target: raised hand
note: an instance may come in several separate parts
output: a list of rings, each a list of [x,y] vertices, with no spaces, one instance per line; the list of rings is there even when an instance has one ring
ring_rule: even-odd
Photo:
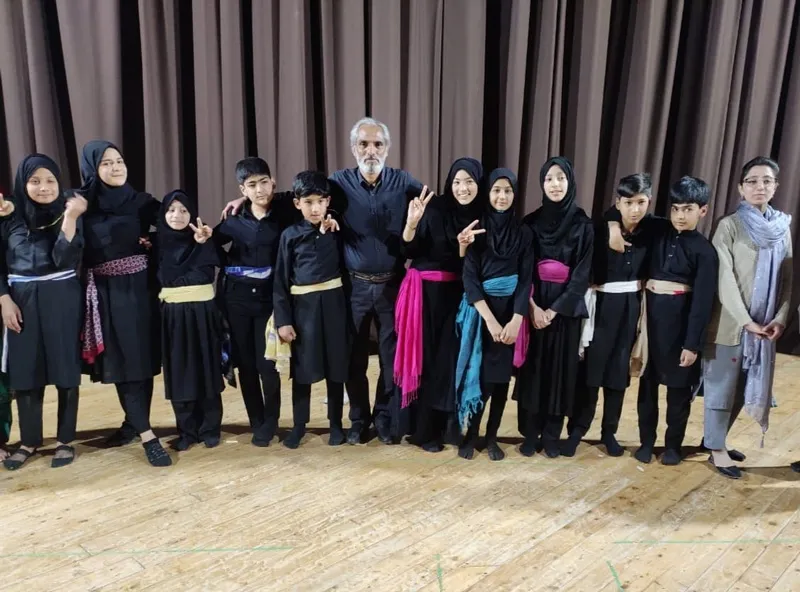
[[[65,206],[65,215],[74,219],[76,219],[86,212],[88,205],[87,200],[79,194],[73,193],[73,196],[67,199]]]
[[[479,220],[475,220],[471,223],[458,234],[457,238],[460,245],[465,246],[472,244],[475,240],[475,236],[486,232],[486,229],[475,229],[475,227],[479,222]]]
[[[206,242],[213,234],[213,230],[208,225],[204,225],[200,217],[198,217],[196,226],[190,223],[189,225],[190,229],[194,232],[194,239],[198,244],[202,244]]]
[[[334,232],[341,230],[338,223],[329,213],[326,218],[322,222],[320,225],[320,233],[324,234],[329,231]]]
[[[415,229],[422,217],[427,206],[434,195],[433,191],[427,193],[427,186],[423,186],[422,190],[419,196],[410,201],[408,207],[407,221],[406,223],[410,228]]]
[[[10,201],[6,201],[2,193],[0,193],[0,217],[4,217],[9,215],[13,213],[15,209],[14,203]]]

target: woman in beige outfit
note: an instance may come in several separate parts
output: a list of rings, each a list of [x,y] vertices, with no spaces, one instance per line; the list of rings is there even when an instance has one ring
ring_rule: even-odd
[[[744,460],[744,454],[726,448],[726,436],[743,407],[766,431],[772,399],[776,342],[784,330],[789,312],[792,280],[792,244],[790,232],[791,217],[769,206],[778,186],[779,165],[767,157],[757,157],[744,165],[738,189],[742,199],[736,212],[721,219],[712,239],[719,256],[719,281],[718,296],[708,333],[709,341],[704,357],[703,371],[704,393],[704,445],[713,452],[709,460],[722,475],[736,479],[741,477],[741,472],[734,462]]]

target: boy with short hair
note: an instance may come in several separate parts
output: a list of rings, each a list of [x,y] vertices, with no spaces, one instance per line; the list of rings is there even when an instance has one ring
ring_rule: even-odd
[[[338,225],[328,212],[331,189],[326,174],[315,171],[303,171],[296,176],[293,183],[294,205],[303,214],[303,220],[288,228],[281,236],[275,270],[274,297],[274,323],[281,341],[291,344],[291,368],[294,427],[283,443],[292,450],[299,446],[309,420],[311,385],[325,378],[327,385],[330,428],[329,446],[342,445],[346,440],[342,425],[344,384],[348,377],[349,359],[349,342],[347,332],[348,309],[343,288]]]
[[[699,354],[702,350],[716,292],[718,263],[716,251],[706,237],[696,230],[698,223],[707,213],[710,196],[709,186],[701,179],[685,176],[672,185],[670,192],[670,220],[647,215],[641,222],[642,230],[651,238],[649,279],[646,284],[648,347],[648,363],[639,384],[638,409],[641,447],[634,453],[638,461],[651,463],[658,421],[658,384],[667,385],[667,429],[665,437],[666,450],[660,462],[665,465],[677,465],[682,461],[681,449],[690,412],[694,388],[698,385],[700,377]],[[627,243],[622,236],[618,213],[609,212],[610,246],[621,253]]]
[[[616,201],[609,214],[619,215],[623,235],[629,243],[620,254],[608,246],[609,233],[606,222],[596,223],[593,259],[592,298],[596,305],[590,311],[591,341],[584,351],[585,383],[581,385],[575,414],[570,419],[568,427],[569,437],[562,446],[562,454],[569,457],[574,455],[578,445],[590,428],[595,415],[600,387],[603,389],[603,412],[601,440],[610,456],[620,456],[625,452],[615,437],[620,420],[625,392],[630,384],[630,376],[639,376],[643,362],[640,344],[646,345],[646,326],[643,331],[643,289],[648,271],[647,258],[650,237],[642,229],[640,223],[645,217],[651,200],[652,188],[650,174],[636,173],[619,179]]]
[[[228,216],[213,230],[213,240],[218,247],[231,245],[227,253],[221,252],[225,266],[221,275],[220,302],[230,327],[233,363],[238,368],[240,387],[253,433],[252,442],[255,446],[267,447],[277,431],[280,409],[280,378],[274,362],[264,359],[266,326],[273,310],[273,272],[281,233],[297,219],[290,192],[274,194],[275,184],[268,164],[261,158],[249,157],[237,162],[236,173],[241,193],[248,200],[237,214]]]

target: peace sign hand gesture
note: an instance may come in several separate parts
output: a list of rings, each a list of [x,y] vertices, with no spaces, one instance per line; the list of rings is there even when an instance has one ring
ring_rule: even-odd
[[[465,247],[473,243],[476,235],[485,233],[486,229],[475,229],[475,227],[479,222],[479,220],[475,220],[465,228],[458,234],[457,238],[460,245]]]
[[[409,202],[407,220],[407,225],[414,230],[421,219],[427,206],[434,195],[433,191],[429,192],[427,190],[427,186],[423,186],[420,195]]]
[[[2,193],[0,193],[0,217],[4,217],[9,215],[13,213],[15,209],[14,203],[10,201],[6,201]]]
[[[190,223],[189,226],[194,233],[194,239],[198,244],[202,244],[206,242],[213,234],[213,230],[208,225],[204,225],[200,217],[197,217],[197,226]]]
[[[328,214],[326,218],[322,222],[320,225],[320,234],[324,234],[329,231],[333,232],[341,230],[337,221]]]

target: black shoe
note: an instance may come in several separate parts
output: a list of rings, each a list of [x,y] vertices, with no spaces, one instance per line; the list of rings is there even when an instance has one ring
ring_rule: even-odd
[[[798,461],[791,464],[790,467],[793,471],[800,473],[800,461]]]
[[[530,457],[535,456],[538,446],[538,440],[534,438],[526,438],[520,447],[520,452],[523,456]]]
[[[742,462],[746,460],[746,455],[741,452],[737,450],[733,449],[728,451],[728,454],[731,459],[736,462]]]
[[[3,464],[6,469],[10,471],[15,471],[22,467],[37,451],[29,451],[20,447],[10,456],[3,461]],[[21,459],[13,459],[17,455],[21,456]]]
[[[438,441],[432,441],[422,445],[422,449],[426,451],[432,453],[438,453],[444,450],[444,447],[442,443]]]
[[[305,425],[301,426],[295,426],[288,435],[283,442],[283,444],[286,448],[293,449],[297,449],[299,446],[301,441],[305,434]]]
[[[459,457],[464,459],[469,460],[473,459],[475,451],[476,443],[475,439],[466,437],[463,441],[459,447],[458,453]]]
[[[56,454],[60,452],[68,452],[70,456],[57,457],[59,456],[54,456],[51,462],[51,468],[59,468],[70,465],[75,459],[75,451],[73,447],[69,445],[58,445],[55,450]]]
[[[614,457],[619,457],[623,455],[625,450],[617,441],[614,434],[603,434],[601,438],[602,443],[606,447],[608,455]]]
[[[335,426],[331,426],[329,436],[328,445],[333,446],[339,446],[345,443],[346,437],[341,426],[333,425]]]
[[[486,446],[486,450],[489,457],[493,461],[499,461],[505,459],[505,454],[499,446],[495,440],[487,440]]]
[[[157,467],[164,467],[172,465],[172,460],[161,444],[157,437],[147,442],[144,442],[143,445],[147,459],[152,466]]]
[[[576,453],[578,447],[581,440],[581,435],[575,432],[573,432],[566,440],[561,443],[560,447],[562,455],[566,457],[574,457]]]
[[[261,447],[268,447],[274,438],[277,426],[273,423],[268,424],[264,424],[258,428],[254,429],[253,436],[251,442],[254,446]]]
[[[719,467],[715,465],[712,454],[708,460],[716,470],[718,472],[724,476],[728,478],[735,479],[739,479],[742,477],[742,473],[739,467],[733,465],[726,467]]]
[[[388,422],[384,421],[380,421],[375,424],[378,440],[384,444],[393,444],[393,440],[391,434],[391,430]]]
[[[213,448],[217,447],[220,443],[220,437],[216,436],[212,436],[204,438],[204,444],[206,448]]]
[[[122,429],[119,429],[106,439],[105,444],[108,447],[120,447],[125,446],[131,443],[136,439],[137,435],[126,430]]]
[[[553,459],[559,457],[561,453],[559,443],[556,439],[555,441],[550,441],[544,442],[544,450],[547,457]]]
[[[362,443],[362,430],[360,426],[352,426],[349,430],[347,436],[347,443],[350,445],[356,445]]]
[[[189,449],[195,442],[185,437],[181,437],[173,440],[169,442],[169,446],[172,450],[179,451],[185,451]]]
[[[667,466],[675,466],[681,463],[682,459],[681,451],[674,449],[667,448],[661,458],[661,464]]]
[[[634,457],[640,462],[645,464],[649,464],[652,460],[653,455],[653,451],[651,446],[642,445],[634,454]]]

